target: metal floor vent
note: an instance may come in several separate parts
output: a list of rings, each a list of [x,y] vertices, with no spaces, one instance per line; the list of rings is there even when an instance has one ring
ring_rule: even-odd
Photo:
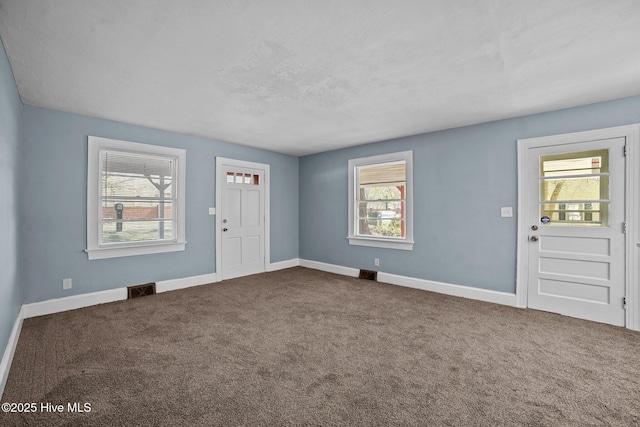
[[[153,295],[156,294],[155,283],[149,283],[145,284],[127,287],[128,291],[128,299],[137,298],[149,295]]]
[[[377,281],[377,272],[375,271],[360,269],[359,275],[359,279]]]

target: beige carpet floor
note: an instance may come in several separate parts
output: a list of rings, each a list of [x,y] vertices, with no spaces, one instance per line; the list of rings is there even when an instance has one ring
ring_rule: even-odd
[[[37,402],[39,412],[24,414],[0,413],[0,426],[219,426],[378,425],[479,426],[514,425],[537,426],[640,425],[640,334],[625,329],[532,310],[524,310],[345,277],[303,268],[295,268],[25,320],[2,402]],[[90,403],[91,412],[68,413],[69,402]],[[63,404],[64,413],[41,413],[41,403]]]

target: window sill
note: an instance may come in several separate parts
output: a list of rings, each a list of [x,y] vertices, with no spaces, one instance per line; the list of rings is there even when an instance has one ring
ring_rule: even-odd
[[[87,252],[89,260],[104,259],[140,255],[162,253],[180,251],[184,251],[185,249],[186,242],[173,242],[171,243],[167,243],[147,245],[140,245],[124,247],[110,247],[86,249],[85,252]]]
[[[348,236],[349,244],[352,245],[373,247],[382,248],[396,249],[403,250],[413,250],[414,241],[372,238],[364,237]]]

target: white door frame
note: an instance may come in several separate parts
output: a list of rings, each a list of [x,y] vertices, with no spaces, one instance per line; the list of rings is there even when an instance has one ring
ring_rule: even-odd
[[[216,211],[216,226],[215,230],[216,238],[216,251],[215,255],[216,263],[216,275],[221,281],[223,276],[222,269],[222,219],[221,215],[222,203],[222,187],[224,180],[219,176],[223,165],[264,170],[264,207],[265,213],[264,224],[265,228],[264,233],[264,242],[265,272],[270,264],[270,164],[265,164],[220,157],[216,157],[215,185]]]
[[[640,330],[639,308],[640,304],[640,287],[638,283],[639,272],[640,236],[639,197],[637,193],[640,189],[639,177],[640,165],[640,124],[630,125],[580,132],[518,140],[518,214],[517,247],[516,302],[517,307],[525,308],[529,305],[527,301],[528,287],[528,259],[529,253],[527,208],[530,188],[529,182],[530,172],[527,160],[528,149],[548,146],[622,137],[626,138],[625,207],[625,220],[627,225],[625,239],[625,258],[626,308],[625,321],[627,329]]]

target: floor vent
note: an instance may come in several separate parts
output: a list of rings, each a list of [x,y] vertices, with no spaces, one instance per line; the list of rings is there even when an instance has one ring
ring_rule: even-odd
[[[359,279],[377,281],[377,273],[376,271],[366,270],[361,269],[359,273]]]
[[[137,298],[150,295],[156,294],[155,283],[148,283],[145,284],[127,287],[128,293],[128,299]]]

